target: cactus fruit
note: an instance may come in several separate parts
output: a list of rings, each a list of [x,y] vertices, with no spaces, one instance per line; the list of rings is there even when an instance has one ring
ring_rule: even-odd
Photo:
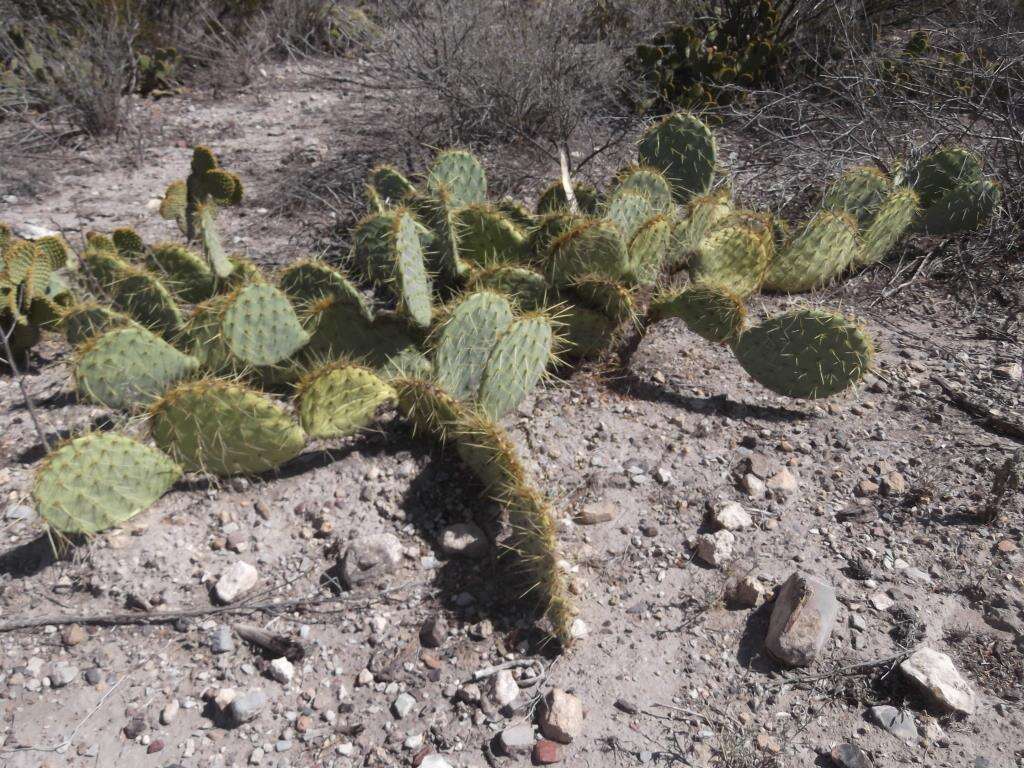
[[[299,454],[306,444],[306,434],[281,406],[259,393],[234,382],[216,379],[186,382],[170,390],[150,408],[150,432],[158,447],[177,461],[187,471],[207,472],[219,476],[258,473],[276,468]]]
[[[431,194],[446,193],[450,196],[449,205],[454,209],[485,202],[487,191],[486,173],[479,161],[469,152],[461,150],[445,150],[436,156],[427,176],[426,187]]]
[[[908,231],[918,215],[919,203],[917,194],[910,187],[903,187],[895,190],[881,205],[876,212],[870,225],[862,232],[862,245],[855,262],[860,266],[867,266],[878,262],[896,245],[904,233]]]
[[[628,243],[642,225],[657,213],[651,201],[645,196],[637,192],[619,189],[609,198],[604,211],[604,218],[613,223],[618,230],[623,241]]]
[[[695,283],[704,283],[724,287],[741,299],[759,290],[763,282],[771,260],[770,241],[770,232],[760,231],[741,225],[714,228],[702,241],[689,263],[690,274]]]
[[[770,266],[764,284],[767,289],[790,293],[808,291],[821,286],[835,279],[847,269],[858,255],[860,244],[855,220],[845,212],[820,211],[777,253]]]
[[[845,211],[855,217],[860,228],[865,229],[871,224],[880,207],[890,195],[891,183],[887,176],[880,169],[870,166],[856,166],[845,171],[840,178],[827,189],[823,198],[822,207],[827,210]]]
[[[196,359],[179,351],[159,337],[141,327],[134,326],[114,329],[93,337],[78,350],[74,370],[76,387],[80,395],[97,404],[113,408],[128,409],[148,405],[171,385],[195,373],[200,365]]]
[[[328,439],[346,437],[367,426],[373,419],[379,407],[395,398],[394,390],[369,369],[346,362],[338,361],[313,370],[302,377],[297,386],[298,410],[301,425],[309,437],[315,439]]]
[[[94,302],[85,302],[73,306],[65,311],[60,322],[60,327],[70,345],[78,346],[95,336],[111,329],[135,325],[134,321],[126,315]]]
[[[551,281],[557,286],[570,285],[578,276],[599,275],[617,280],[629,270],[629,258],[625,243],[616,226],[610,221],[598,219],[583,221],[551,243],[545,271]]]
[[[454,213],[454,221],[457,228],[460,257],[473,264],[487,267],[505,263],[520,263],[526,261],[527,249],[525,237],[516,225],[503,214],[488,205],[472,205],[458,210]]]
[[[223,313],[220,319],[220,333],[232,357],[242,365],[267,366],[275,365],[290,357],[309,341],[309,336],[284,293],[272,285],[256,283],[239,289],[226,298],[222,306]]]
[[[484,369],[477,399],[483,412],[495,419],[499,419],[518,406],[522,400],[540,380],[552,359],[555,336],[551,319],[542,313],[535,313],[515,319],[498,338],[491,351]]]
[[[809,399],[825,397],[839,393],[860,381],[871,366],[874,352],[872,342],[863,328],[839,315],[812,309],[798,309],[769,319],[741,333],[733,344],[733,351],[743,368],[759,383],[775,392],[789,397]]]
[[[672,188],[666,177],[659,170],[650,167],[634,166],[621,170],[617,175],[617,184],[613,196],[621,192],[629,192],[641,195],[647,199],[656,213],[665,214],[672,214],[675,205],[672,194]]]
[[[152,271],[162,275],[169,290],[183,302],[194,304],[207,300],[216,293],[218,281],[209,266],[199,255],[182,245],[174,243],[161,243],[153,246],[146,254],[146,261]]]
[[[672,223],[666,215],[656,215],[645,222],[638,228],[629,243],[627,249],[629,264],[626,275],[634,283],[647,286],[652,285],[657,281],[667,256],[672,237]]]
[[[280,273],[277,280],[279,289],[285,293],[297,309],[304,309],[327,297],[335,296],[342,297],[363,310],[367,321],[372,320],[372,313],[365,299],[355,286],[340,272],[322,262],[313,260],[303,260],[291,264]]]
[[[457,399],[467,399],[475,396],[479,390],[491,350],[499,338],[509,327],[514,319],[510,302],[499,294],[489,291],[479,291],[464,296],[454,308],[439,330],[433,353],[437,384]]]
[[[536,209],[537,215],[544,215],[559,212],[568,213],[569,209],[564,186],[560,180],[551,183],[540,195]],[[596,215],[598,208],[598,195],[596,190],[591,186],[578,182],[573,184],[573,190],[579,209],[579,214],[589,216]]]
[[[919,223],[921,231],[929,235],[945,235],[977,229],[994,215],[1001,198],[1001,188],[995,183],[982,178],[959,186],[945,195],[922,212]]]
[[[963,148],[952,147],[942,149],[924,157],[912,168],[907,172],[907,182],[918,194],[922,208],[926,210],[958,187],[982,179],[982,168],[980,160],[977,155]]]
[[[406,196],[415,191],[413,184],[399,171],[392,166],[385,164],[379,164],[370,171],[367,184],[372,192],[376,194],[384,207],[399,205]]]
[[[739,297],[726,288],[711,284],[696,284],[653,300],[648,311],[648,318],[651,323],[672,317],[683,319],[689,329],[708,340],[717,343],[727,342],[737,337],[741,332],[745,323],[746,309]]]
[[[467,284],[467,291],[489,290],[506,296],[514,302],[520,310],[529,311],[540,309],[547,305],[550,290],[546,280],[542,274],[528,268],[509,265],[502,265],[476,272]]]
[[[663,173],[671,185],[674,199],[679,203],[686,203],[692,196],[706,194],[711,187],[714,175],[716,159],[716,144],[710,129],[695,116],[683,113],[674,113],[649,129],[641,139],[638,149],[641,164],[655,168]]]
[[[94,534],[127,521],[157,501],[181,476],[182,469],[161,452],[125,436],[112,433],[92,433],[70,440],[47,456],[36,475],[33,496],[38,513],[52,529],[64,534]]]
[[[130,261],[142,257],[146,252],[146,247],[144,242],[135,230],[128,227],[121,227],[112,231],[111,236],[118,254],[123,258]]]

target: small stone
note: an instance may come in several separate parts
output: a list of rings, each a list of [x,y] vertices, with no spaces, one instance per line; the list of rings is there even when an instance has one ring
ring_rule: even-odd
[[[873,764],[863,750],[853,744],[847,743],[843,743],[834,747],[831,751],[831,759],[841,768],[873,768]]]
[[[1024,378],[1024,367],[1017,363],[1011,363],[1005,365],[995,366],[992,371],[994,377],[1009,380],[1018,381]]]
[[[214,633],[211,639],[211,652],[216,655],[233,652],[235,647],[231,630],[228,626],[220,625]]]
[[[533,727],[528,723],[521,723],[504,729],[499,736],[499,743],[502,753],[509,757],[517,757],[531,754],[535,741]]]
[[[732,501],[719,504],[712,515],[712,521],[717,528],[732,531],[742,530],[753,526],[753,520],[750,514],[737,502]]]
[[[440,613],[436,613],[425,620],[420,629],[420,641],[422,646],[429,648],[437,648],[442,644],[448,633],[448,626],[444,615]]]
[[[556,688],[550,691],[544,699],[542,711],[539,720],[540,732],[547,738],[563,744],[568,744],[583,731],[583,712],[582,701],[576,696]]]
[[[267,702],[266,696],[259,688],[233,698],[228,707],[228,714],[234,724],[239,725],[250,722],[256,719]]]
[[[147,728],[146,719],[142,716],[133,716],[123,730],[127,739],[134,740],[138,738]]]
[[[975,714],[977,704],[974,692],[956,669],[949,656],[933,649],[925,647],[918,650],[900,664],[900,670],[929,700],[934,709],[944,712],[951,711],[967,715]]]
[[[147,754],[153,754],[159,752],[163,750],[165,745],[164,741],[160,739],[155,739],[157,740],[152,741],[147,748]]]
[[[53,688],[63,688],[76,680],[79,674],[79,670],[75,667],[70,665],[62,664],[51,671],[50,676],[51,684]]]
[[[785,498],[795,493],[798,489],[798,483],[796,477],[787,469],[783,468],[777,473],[771,477],[766,482],[767,489]]]
[[[249,764],[253,765],[257,765],[261,764],[263,760],[265,755],[265,750],[261,747],[256,747],[250,754],[249,760]]]
[[[61,635],[62,643],[67,647],[73,647],[78,645],[86,639],[87,635],[84,629],[79,624],[71,624],[62,631]]]
[[[99,684],[103,680],[102,670],[94,667],[85,671],[85,678],[87,683],[94,686]]]
[[[880,490],[883,495],[888,496],[896,496],[905,493],[907,489],[907,483],[903,475],[897,471],[893,471],[886,474],[882,479],[880,483]]]
[[[625,713],[634,715],[639,712],[639,705],[632,701],[620,698],[615,701],[614,706],[621,711]]]
[[[1013,554],[1018,548],[1016,543],[1009,539],[1001,539],[996,545],[996,550],[1003,554]]]
[[[869,715],[873,721],[897,737],[905,741],[918,738],[918,731],[911,713],[889,705],[880,705],[869,708]]]
[[[536,742],[534,746],[532,756],[533,762],[537,765],[547,765],[559,763],[562,759],[561,749],[561,745],[551,740],[543,739]]]
[[[371,685],[374,681],[374,676],[368,669],[364,668],[357,676],[356,683],[357,686],[366,686]]]
[[[283,753],[288,751],[293,747],[293,742],[289,739],[281,739],[276,742],[274,748],[276,753]]]
[[[766,491],[766,487],[765,482],[752,473],[748,473],[743,477],[742,484],[743,488],[748,495],[753,498],[763,498]]]
[[[879,484],[869,480],[860,480],[854,490],[855,497],[866,497],[878,493],[880,488]]]
[[[766,599],[768,591],[764,584],[755,576],[750,574],[740,577],[730,577],[725,586],[725,597],[727,604],[742,608],[754,608],[761,604]]]
[[[877,592],[870,595],[869,600],[874,608],[879,611],[883,612],[887,611],[895,605],[895,601],[883,592]]]
[[[215,590],[216,596],[223,604],[232,603],[255,586],[258,580],[258,573],[255,567],[244,561],[240,560],[231,565],[223,572],[216,585]]]
[[[214,705],[221,711],[226,711],[230,705],[238,695],[235,689],[229,688],[220,688],[213,697]]]
[[[384,583],[383,577],[397,570],[402,560],[403,548],[397,537],[390,533],[386,533],[358,538],[352,541],[342,557],[341,564],[341,580],[347,588],[351,589],[357,586],[370,585],[379,585]]]
[[[475,524],[469,523],[458,523],[446,527],[442,532],[439,543],[442,551],[449,556],[478,559],[486,556],[490,548],[490,544],[483,530]]]
[[[839,605],[833,586],[798,572],[794,572],[783,585],[775,602],[769,624],[766,647],[770,654],[781,662],[790,666],[806,666],[812,663],[825,645],[831,633],[839,612]]]
[[[425,756],[419,764],[419,768],[452,768],[451,764],[442,756],[436,753],[432,753]]]
[[[698,557],[707,564],[714,567],[720,567],[726,564],[732,559],[735,540],[734,534],[727,530],[721,530],[711,534],[703,534],[697,539],[696,552]]]
[[[5,515],[6,519],[13,521],[23,520],[31,517],[33,513],[32,508],[25,505],[14,505],[7,508]]]
[[[286,658],[281,657],[272,660],[269,665],[268,669],[268,673],[270,677],[281,684],[286,685],[291,682],[295,673],[294,665]]]
[[[575,522],[580,525],[594,525],[609,522],[615,519],[616,515],[616,507],[611,501],[599,501],[586,504],[575,516]]]
[[[394,700],[391,707],[392,712],[396,719],[402,719],[409,714],[417,703],[416,699],[412,695],[403,692]]]
[[[491,687],[491,696],[492,700],[500,709],[511,705],[519,698],[520,690],[517,681],[510,670],[501,670],[493,676]]]
[[[160,721],[162,725],[170,725],[175,719],[180,709],[180,705],[178,699],[171,699],[163,708],[160,715]]]
[[[670,484],[673,478],[671,471],[663,467],[658,467],[655,471],[654,476],[657,482],[662,485],[666,485]]]

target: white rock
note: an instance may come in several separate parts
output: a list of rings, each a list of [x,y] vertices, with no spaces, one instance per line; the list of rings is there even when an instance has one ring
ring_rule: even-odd
[[[219,578],[215,588],[216,597],[223,603],[232,603],[255,586],[258,580],[258,573],[255,567],[244,561],[237,561],[226,569]]]
[[[179,701],[175,698],[170,700],[163,708],[160,715],[160,722],[164,725],[170,725],[176,717],[180,709]]]
[[[582,701],[576,696],[557,688],[551,690],[545,698],[539,722],[541,733],[550,740],[565,744],[569,743],[581,733],[583,728],[583,712]]]
[[[744,476],[742,483],[744,489],[749,496],[753,498],[763,498],[766,490],[765,482],[752,473],[749,473]]]
[[[476,559],[486,556],[490,547],[489,542],[483,530],[473,523],[456,523],[445,528],[441,535],[439,543],[441,549],[446,555]]]
[[[721,530],[711,534],[702,534],[697,540],[696,551],[699,558],[706,563],[714,567],[719,567],[727,563],[732,559],[735,540],[734,534],[727,530]]]
[[[765,586],[756,576],[748,574],[744,576],[731,578],[726,582],[725,595],[727,601],[736,606],[746,608],[755,608],[765,600],[768,591]]]
[[[452,768],[450,763],[445,758],[438,754],[433,753],[424,757],[420,764],[420,768]]]
[[[903,674],[928,696],[936,709],[943,711],[952,711],[969,715],[975,713],[977,706],[976,697],[970,686],[957,670],[949,656],[941,652],[926,647],[918,650],[901,663],[900,669]]]
[[[404,550],[398,538],[390,533],[386,533],[358,538],[352,541],[342,557],[341,566],[341,577],[344,584],[349,589],[363,585],[382,584],[386,575],[396,571],[401,562]]]
[[[403,692],[397,696],[392,705],[392,712],[397,719],[402,719],[410,713],[417,702],[415,698],[411,695]]]
[[[500,708],[508,706],[515,702],[519,698],[520,690],[517,681],[510,670],[501,670],[492,678],[491,689],[491,697],[493,702]]]
[[[295,671],[294,666],[287,658],[281,657],[271,661],[268,670],[270,677],[280,683],[287,685],[293,679]]]
[[[717,528],[732,531],[742,530],[753,526],[753,519],[740,503],[733,501],[720,503],[712,514],[712,519]]]

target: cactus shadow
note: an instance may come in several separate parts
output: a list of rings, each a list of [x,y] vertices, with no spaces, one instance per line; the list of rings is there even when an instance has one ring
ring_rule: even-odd
[[[768,654],[765,648],[765,642],[774,602],[768,602],[760,606],[749,614],[737,648],[736,657],[739,664],[746,670],[766,674],[779,671],[779,666]]]
[[[67,428],[48,431],[46,437],[52,448],[59,443],[86,432],[101,431],[108,431],[115,428],[116,424],[109,416],[103,415],[97,417],[85,427],[71,429]],[[13,463],[24,464],[33,464],[44,458],[48,452],[48,448],[39,441],[15,455],[12,459]],[[31,425],[24,427],[31,431]]]
[[[35,576],[58,562],[49,538],[44,531],[30,541],[20,544],[0,553],[0,576],[9,576],[13,578],[23,578]]]

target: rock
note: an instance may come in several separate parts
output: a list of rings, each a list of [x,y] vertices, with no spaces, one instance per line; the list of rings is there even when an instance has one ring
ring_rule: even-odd
[[[582,732],[583,724],[583,712],[582,701],[576,696],[556,688],[550,691],[545,698],[539,720],[539,725],[542,735],[548,739],[564,744],[568,744]]]
[[[616,515],[616,507],[611,501],[598,501],[586,504],[576,515],[574,519],[577,524],[584,525],[594,525],[611,521],[615,519]]]
[[[214,633],[211,639],[211,652],[217,655],[232,652],[235,650],[231,629],[225,625],[220,625]]]
[[[442,756],[436,753],[432,753],[425,756],[419,764],[419,768],[452,768],[451,764]]]
[[[156,739],[149,744],[147,748],[147,754],[153,754],[159,752],[163,750],[165,746],[165,742],[160,739]]]
[[[532,758],[535,765],[548,765],[558,763],[562,761],[561,749],[561,745],[551,740],[543,739],[536,742],[533,749]]]
[[[725,587],[725,597],[727,604],[742,608],[754,608],[764,602],[768,591],[763,583],[755,576],[749,574],[741,577],[735,576],[727,580]]]
[[[267,703],[266,695],[260,689],[253,689],[241,695],[235,696],[227,707],[227,714],[234,725],[240,725],[255,720]]]
[[[640,708],[638,704],[630,700],[619,698],[614,703],[614,707],[627,714],[637,714]]]
[[[403,692],[396,697],[391,706],[392,712],[396,719],[402,719],[410,713],[418,701],[410,694]]]
[[[79,674],[79,670],[73,666],[65,664],[60,664],[51,671],[49,676],[52,688],[63,688],[76,680]]]
[[[520,690],[517,681],[510,670],[501,670],[493,676],[491,683],[491,699],[500,709],[511,705],[519,698]]]
[[[712,521],[717,528],[732,531],[742,530],[753,526],[753,520],[750,514],[738,502],[730,501],[719,504],[712,515]]]
[[[295,671],[294,666],[287,658],[281,657],[272,660],[268,668],[268,673],[271,678],[280,683],[286,685],[293,679]]]
[[[671,483],[673,478],[671,471],[664,467],[658,467],[655,471],[654,476],[657,482],[662,485],[667,485]]]
[[[8,507],[5,514],[6,519],[12,521],[24,520],[30,518],[33,514],[32,508],[25,505],[13,505]]]
[[[912,740],[917,738],[918,732],[913,716],[910,712],[888,705],[880,705],[869,708],[869,715],[872,721],[902,740]]]
[[[777,473],[771,477],[766,482],[766,486],[768,490],[784,498],[788,497],[797,492],[798,488],[798,482],[795,476],[787,469],[783,468]]]
[[[867,497],[879,493],[880,485],[870,480],[860,480],[854,490],[855,497]]]
[[[767,651],[779,661],[790,666],[807,666],[813,662],[828,640],[838,616],[839,606],[833,586],[795,571],[783,585],[775,602],[770,620],[766,644]]]
[[[869,600],[874,608],[879,611],[883,612],[887,611],[895,605],[895,601],[883,592],[877,592],[869,595]]]
[[[866,754],[860,748],[853,744],[847,743],[843,743],[834,747],[831,751],[830,755],[835,764],[841,768],[873,768],[873,764]]]
[[[469,523],[456,523],[445,528],[441,535],[439,543],[442,551],[449,556],[478,559],[486,556],[490,548],[490,544],[483,530],[475,524]]]
[[[499,745],[503,754],[509,757],[517,757],[531,754],[535,741],[533,727],[528,723],[521,723],[504,729],[499,736]]]
[[[442,613],[436,613],[425,620],[421,627],[419,635],[421,643],[424,647],[431,648],[437,648],[442,644],[448,633],[448,626],[445,618]]]
[[[135,740],[147,730],[147,725],[145,717],[140,715],[132,716],[123,731],[128,740]]]
[[[213,697],[214,705],[221,711],[226,711],[230,705],[238,695],[234,688],[220,688]]]
[[[180,709],[180,705],[178,699],[172,699],[162,708],[160,715],[160,722],[164,725],[170,725],[175,719]]]
[[[86,682],[90,685],[97,685],[103,680],[102,671],[98,668],[93,667],[85,671],[85,676]]]
[[[763,498],[766,491],[766,487],[765,482],[752,473],[748,473],[743,477],[742,484],[743,488],[748,495],[753,498]]]
[[[62,643],[67,647],[73,647],[78,645],[86,639],[87,635],[83,627],[77,624],[72,624],[64,628],[61,634]]]
[[[1024,378],[1024,367],[1017,363],[1012,363],[993,367],[992,372],[994,377],[1013,381],[1018,381]]]
[[[933,708],[943,712],[951,711],[967,715],[974,714],[977,705],[975,694],[969,685],[958,672],[949,656],[933,649],[925,647],[918,650],[900,664],[900,670],[928,699]]]
[[[906,492],[907,488],[907,483],[903,475],[897,471],[893,471],[886,474],[882,479],[880,483],[880,490],[883,495],[888,496],[900,495]]]
[[[721,530],[711,534],[703,534],[698,538],[696,548],[697,557],[709,565],[715,567],[720,567],[726,564],[732,559],[735,540],[734,534],[727,530]]]
[[[340,564],[342,581],[347,588],[351,589],[357,586],[368,585],[381,585],[384,581],[383,577],[397,570],[402,560],[403,548],[397,537],[390,533],[385,533],[358,538],[352,541],[343,556]]]
[[[258,573],[255,567],[244,561],[238,560],[226,569],[218,580],[215,589],[216,598],[224,604],[232,603],[255,586],[258,580]]]

